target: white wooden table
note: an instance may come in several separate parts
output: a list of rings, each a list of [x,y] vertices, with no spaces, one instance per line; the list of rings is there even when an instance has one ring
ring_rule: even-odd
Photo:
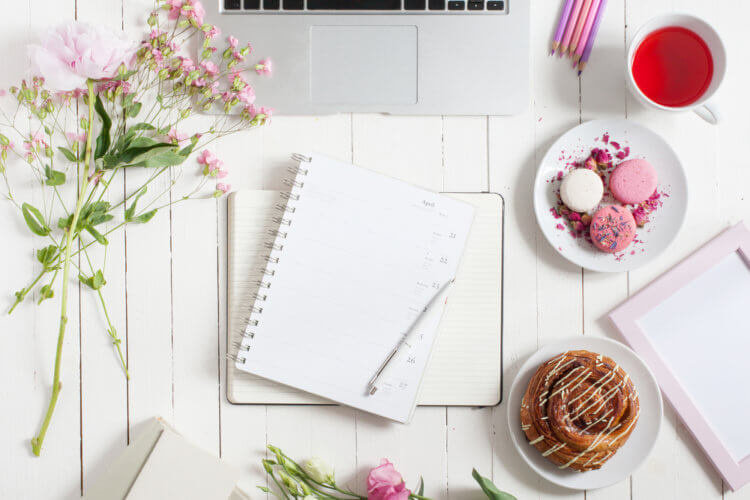
[[[511,117],[392,117],[360,114],[313,117],[278,117],[269,128],[229,138],[218,149],[230,168],[233,187],[279,189],[290,152],[312,149],[437,190],[499,192],[506,200],[504,356],[506,393],[523,359],[546,342],[575,335],[616,336],[603,314],[726,226],[750,215],[750,201],[743,192],[750,185],[748,81],[750,66],[745,52],[750,2],[691,0],[610,0],[592,59],[580,80],[563,62],[546,56],[560,1],[534,0],[532,7],[532,101],[524,114]],[[10,317],[0,317],[0,499],[76,498],[151,416],[163,415],[192,441],[242,467],[242,486],[249,491],[266,481],[259,463],[267,443],[277,444],[294,456],[320,455],[335,465],[338,479],[361,489],[368,470],[383,456],[392,460],[411,486],[423,474],[427,494],[435,498],[480,498],[470,475],[473,466],[519,498],[683,499],[750,498],[750,487],[735,494],[728,490],[669,406],[654,453],[632,477],[607,489],[584,493],[563,490],[539,478],[520,459],[508,438],[505,404],[495,408],[419,408],[411,426],[393,424],[344,407],[233,406],[226,401],[224,382],[226,205],[223,201],[206,200],[177,206],[148,225],[128,229],[110,241],[106,293],[126,348],[132,379],[126,384],[112,351],[97,304],[87,291],[74,288],[63,366],[63,390],[41,459],[32,457],[27,440],[35,434],[49,394],[58,316],[56,300],[37,308],[26,303]],[[626,117],[648,126],[664,136],[683,159],[690,183],[690,203],[686,226],[668,251],[647,267],[627,274],[596,274],[566,263],[546,242],[537,227],[531,205],[532,182],[538,161],[556,137],[581,121],[602,117]],[[726,118],[720,126],[710,126],[691,114],[669,114],[643,109],[626,92],[623,68],[626,44],[639,26],[652,16],[678,7],[712,21],[729,44],[729,72],[721,93]],[[151,0],[2,0],[1,39],[3,43],[1,84],[5,89],[26,70],[25,48],[36,29],[74,17],[123,29],[140,37]],[[11,303],[12,291],[24,285],[35,267],[31,241],[14,212],[4,205],[0,210],[0,279],[3,309]]]

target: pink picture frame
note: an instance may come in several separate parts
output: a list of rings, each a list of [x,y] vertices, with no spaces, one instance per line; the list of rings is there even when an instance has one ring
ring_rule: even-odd
[[[677,373],[687,373],[675,368],[675,358],[668,359],[659,329],[652,326],[649,332],[644,325],[649,324],[646,319],[653,311],[677,297],[685,297],[685,290],[696,288],[689,286],[723,262],[727,262],[736,252],[744,264],[750,268],[750,230],[741,222],[723,232],[609,313],[609,317],[631,348],[644,359],[653,372],[664,394],[715,467],[732,490],[736,490],[750,481],[750,454],[743,457],[727,443],[735,443],[720,432],[723,426],[709,418],[706,408],[689,390],[690,383]],[[744,328],[724,334],[729,339],[733,335],[747,335]],[[711,332],[704,330],[694,335],[702,334],[706,342],[713,342]],[[673,337],[672,346],[680,345],[679,334],[670,333]],[[744,273],[732,273],[732,277],[742,274],[738,279],[746,279]],[[745,454],[747,445],[743,445],[741,454]],[[697,290],[705,289],[702,281]],[[702,365],[701,369],[711,369]],[[733,390],[725,386],[723,390]]]

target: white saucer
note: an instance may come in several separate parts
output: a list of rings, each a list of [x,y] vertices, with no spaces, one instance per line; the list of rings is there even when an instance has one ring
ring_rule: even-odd
[[[657,383],[652,373],[640,358],[626,346],[618,342],[603,338],[581,336],[546,345],[533,354],[523,365],[513,383],[507,403],[510,434],[515,447],[528,465],[543,477],[551,482],[564,487],[581,490],[606,487],[627,478],[647,458],[655,444],[661,426],[663,411],[661,394]],[[538,450],[531,446],[521,428],[520,415],[521,399],[535,370],[544,362],[563,352],[577,349],[583,349],[609,356],[629,374],[639,396],[640,414],[636,427],[624,445],[600,469],[581,473],[568,469],[559,469],[556,465],[544,458]]]
[[[640,267],[657,256],[673,241],[684,221],[688,200],[688,186],[682,164],[672,148],[658,135],[645,127],[624,119],[603,119],[584,123],[573,128],[560,137],[549,149],[539,165],[534,187],[534,207],[537,220],[545,237],[562,256],[577,265],[593,271],[614,272],[624,272]],[[664,205],[653,213],[652,220],[643,228],[638,228],[637,237],[642,243],[633,244],[624,251],[617,261],[613,255],[599,251],[590,243],[582,238],[573,238],[567,229],[556,228],[558,224],[567,225],[563,219],[556,219],[549,210],[559,203],[555,190],[560,184],[548,182],[560,172],[566,172],[566,164],[572,161],[585,161],[592,148],[605,146],[600,139],[606,132],[613,141],[630,148],[630,155],[625,159],[646,158],[657,170],[659,189],[667,191],[669,196],[662,199]]]

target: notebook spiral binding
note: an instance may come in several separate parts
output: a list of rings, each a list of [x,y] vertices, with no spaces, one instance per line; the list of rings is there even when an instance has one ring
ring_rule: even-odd
[[[287,238],[288,232],[281,229],[283,227],[289,227],[292,223],[292,216],[296,211],[296,207],[290,203],[300,200],[300,194],[294,191],[304,188],[304,183],[299,177],[308,175],[309,169],[301,165],[312,162],[312,157],[296,153],[290,156],[298,165],[288,167],[287,171],[295,177],[282,180],[290,191],[281,193],[282,202],[275,205],[275,210],[281,211],[281,216],[276,216],[271,219],[279,228],[275,229],[270,229],[266,232],[274,238],[274,242],[265,242],[264,247],[270,251],[264,258],[266,265],[261,269],[262,275],[255,283],[260,289],[250,297],[255,301],[249,310],[249,315],[241,319],[246,325],[244,331],[238,332],[243,340],[235,340],[232,344],[235,352],[227,353],[226,358],[239,364],[245,364],[247,358],[243,357],[240,353],[250,351],[251,347],[247,342],[255,338],[255,332],[250,329],[259,325],[263,308],[256,303],[265,301],[269,298],[265,291],[271,288],[273,277],[277,271],[269,266],[279,264],[280,257],[274,254],[283,251],[284,245],[279,241]]]

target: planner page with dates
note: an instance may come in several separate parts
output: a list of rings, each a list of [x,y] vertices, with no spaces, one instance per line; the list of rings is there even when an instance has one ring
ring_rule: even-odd
[[[475,211],[470,204],[320,155],[314,155],[298,167],[275,231],[276,237],[268,247],[267,263],[259,279],[259,291],[253,304],[248,304],[248,325],[234,364],[238,369],[344,404],[402,422],[410,421],[450,287],[442,287],[456,275]],[[373,395],[367,395],[368,382],[417,318],[410,341],[392,361],[384,387]],[[439,296],[425,312],[425,307],[438,292]]]

